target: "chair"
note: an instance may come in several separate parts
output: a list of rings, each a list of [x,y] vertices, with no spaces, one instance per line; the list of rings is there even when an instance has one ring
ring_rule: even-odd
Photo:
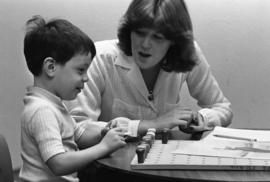
[[[11,157],[10,153],[6,140],[4,136],[0,134],[0,182],[14,182],[13,173]]]

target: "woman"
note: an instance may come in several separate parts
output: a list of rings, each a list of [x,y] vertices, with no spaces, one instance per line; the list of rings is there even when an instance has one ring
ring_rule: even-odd
[[[145,134],[148,128],[154,128],[158,129],[180,127],[181,130],[188,133],[210,130],[217,126],[227,126],[231,123],[232,117],[231,104],[225,97],[220,89],[218,84],[211,72],[209,66],[198,45],[194,40],[191,20],[184,0],[133,0],[129,6],[120,23],[118,30],[118,40],[114,40],[104,41],[96,43],[97,54],[88,71],[89,76],[89,80],[81,94],[79,94],[77,100],[71,104],[71,112],[77,121],[88,119],[92,120],[109,121],[114,118],[119,117],[124,117],[129,118],[128,123],[128,129],[131,135],[141,134]],[[182,86],[186,82],[191,96],[195,98],[201,108],[198,112],[191,111],[180,106],[181,102],[180,94]]]

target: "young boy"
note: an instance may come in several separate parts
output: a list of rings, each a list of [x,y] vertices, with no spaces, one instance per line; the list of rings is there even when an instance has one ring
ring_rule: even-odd
[[[124,134],[121,128],[116,127],[108,131],[102,139],[100,130],[96,125],[89,128],[90,124],[78,124],[71,117],[62,101],[65,100],[73,100],[85,85],[83,84],[89,80],[86,72],[92,60],[96,53],[95,47],[91,39],[77,27],[65,20],[61,19],[57,19],[46,22],[41,16],[35,16],[26,23],[27,30],[24,41],[24,52],[28,68],[34,77],[34,81],[33,86],[27,88],[27,92],[24,98],[24,110],[22,114],[21,123],[22,167],[20,173],[20,177],[22,181],[67,181],[78,182],[77,171],[93,161],[116,150],[125,145]],[[79,151],[78,148],[86,148]]]

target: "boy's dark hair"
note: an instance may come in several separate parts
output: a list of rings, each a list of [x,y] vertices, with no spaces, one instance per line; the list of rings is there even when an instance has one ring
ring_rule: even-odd
[[[170,40],[173,44],[169,49],[165,57],[161,63],[161,68],[168,72],[174,71],[175,72],[186,72],[191,70],[196,65],[197,61],[197,57],[195,51],[193,35],[193,30],[191,20],[185,2],[182,0],[133,0],[128,9],[122,18],[118,31],[119,47],[126,55],[130,56],[132,55],[131,48],[131,32],[137,30],[141,28],[152,28],[156,30],[164,35],[166,39]]]
[[[44,58],[51,57],[58,63],[63,65],[70,59],[77,54],[87,54],[91,51],[92,59],[96,54],[96,50],[93,41],[83,32],[79,28],[68,21],[63,19],[53,19],[46,23],[46,22],[41,16],[37,15],[27,21],[26,26],[26,34],[24,40],[24,53],[28,68],[33,75],[37,76],[41,75]]]

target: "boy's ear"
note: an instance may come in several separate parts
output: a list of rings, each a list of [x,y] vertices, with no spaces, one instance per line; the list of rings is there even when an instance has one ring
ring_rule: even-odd
[[[48,76],[53,77],[56,70],[56,63],[55,59],[52,58],[52,57],[48,57],[44,59],[43,66],[44,71]]]

